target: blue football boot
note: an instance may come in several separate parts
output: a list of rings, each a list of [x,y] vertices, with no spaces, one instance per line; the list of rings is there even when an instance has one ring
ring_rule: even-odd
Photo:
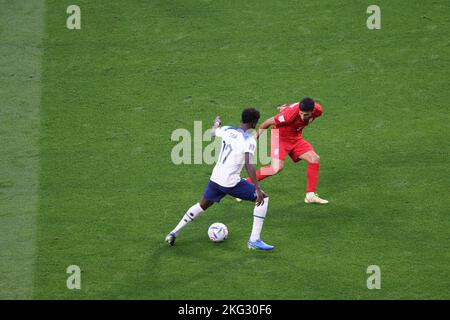
[[[251,249],[264,250],[266,251],[274,249],[274,246],[266,244],[261,240],[259,239],[255,241],[248,241],[248,248]]]

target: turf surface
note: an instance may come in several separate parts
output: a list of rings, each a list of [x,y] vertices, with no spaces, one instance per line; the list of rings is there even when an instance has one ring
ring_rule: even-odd
[[[13,290],[27,298],[100,299],[395,299],[450,299],[449,175],[449,91],[450,54],[448,1],[376,1],[381,8],[382,30],[366,29],[367,10],[370,1],[236,1],[224,0],[154,1],[78,1],[82,17],[81,30],[66,30],[66,9],[72,1],[46,1],[42,41],[40,98],[39,157],[38,189],[24,190],[31,197],[38,192],[37,218],[26,248],[34,247],[25,272],[34,282],[19,282],[11,269],[23,259],[21,248],[9,233],[2,233],[1,297],[14,297]],[[275,114],[277,105],[295,101],[306,94],[322,101],[325,115],[304,131],[304,137],[314,145],[322,160],[318,193],[331,201],[326,207],[303,204],[306,165],[287,162],[284,172],[262,182],[271,199],[262,239],[277,247],[272,253],[250,252],[245,246],[251,227],[252,205],[227,198],[201,216],[181,234],[174,248],[163,245],[163,239],[185,212],[200,197],[213,166],[209,165],[173,165],[171,133],[180,127],[193,131],[194,121],[203,121],[205,130],[217,113],[228,126],[237,124],[243,106],[258,106],[264,119]],[[8,172],[13,178],[0,177],[0,218],[15,227],[20,214],[5,207],[31,202],[10,196],[22,169],[6,165],[13,160],[2,156],[2,172]],[[207,240],[207,226],[219,220],[229,226],[230,238],[218,246]],[[74,263],[82,269],[82,290],[68,290],[66,268]],[[368,265],[381,266],[381,290],[367,290]],[[14,98],[24,94],[16,83],[7,90],[13,93],[1,102],[1,111],[19,108]],[[6,137],[21,137],[21,127],[7,126],[0,142],[2,150],[12,144]],[[40,14],[36,8],[20,9],[19,4],[1,0],[1,9],[11,6],[10,14]],[[2,26],[2,48],[22,36],[5,33],[14,26],[12,21]],[[7,58],[1,55],[1,84],[8,83]],[[7,254],[13,244],[15,255]]]
[[[36,230],[38,206],[39,143],[39,120],[40,110],[42,45],[44,1],[19,1],[15,2],[0,0],[0,166],[0,299],[28,299],[32,297],[34,264],[36,251]]]

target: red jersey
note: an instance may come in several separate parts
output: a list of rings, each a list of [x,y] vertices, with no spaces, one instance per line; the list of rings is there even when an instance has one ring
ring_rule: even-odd
[[[279,133],[281,138],[295,139],[301,139],[302,135],[302,130],[310,123],[316,118],[322,115],[323,110],[321,105],[316,102],[314,106],[313,112],[310,118],[306,121],[302,120],[299,114],[299,102],[286,106],[279,114],[277,114],[274,118],[276,125],[272,128],[279,129]]]

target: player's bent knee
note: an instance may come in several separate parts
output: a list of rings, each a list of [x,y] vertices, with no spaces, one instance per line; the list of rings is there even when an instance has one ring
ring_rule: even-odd
[[[215,203],[214,202],[214,201],[204,198],[200,200],[199,204],[201,208],[205,211],[206,210]]]
[[[274,166],[272,167],[274,174],[276,174],[282,171],[284,167],[282,166]]]
[[[320,157],[318,155],[315,155],[311,156],[311,157],[308,162],[312,164],[319,164],[320,162]]]

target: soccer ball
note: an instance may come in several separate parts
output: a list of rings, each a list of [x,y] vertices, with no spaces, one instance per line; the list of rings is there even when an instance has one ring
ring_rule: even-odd
[[[208,235],[210,239],[214,242],[219,242],[223,241],[227,238],[228,234],[228,230],[226,226],[224,224],[220,223],[214,223],[209,227],[208,231]]]

